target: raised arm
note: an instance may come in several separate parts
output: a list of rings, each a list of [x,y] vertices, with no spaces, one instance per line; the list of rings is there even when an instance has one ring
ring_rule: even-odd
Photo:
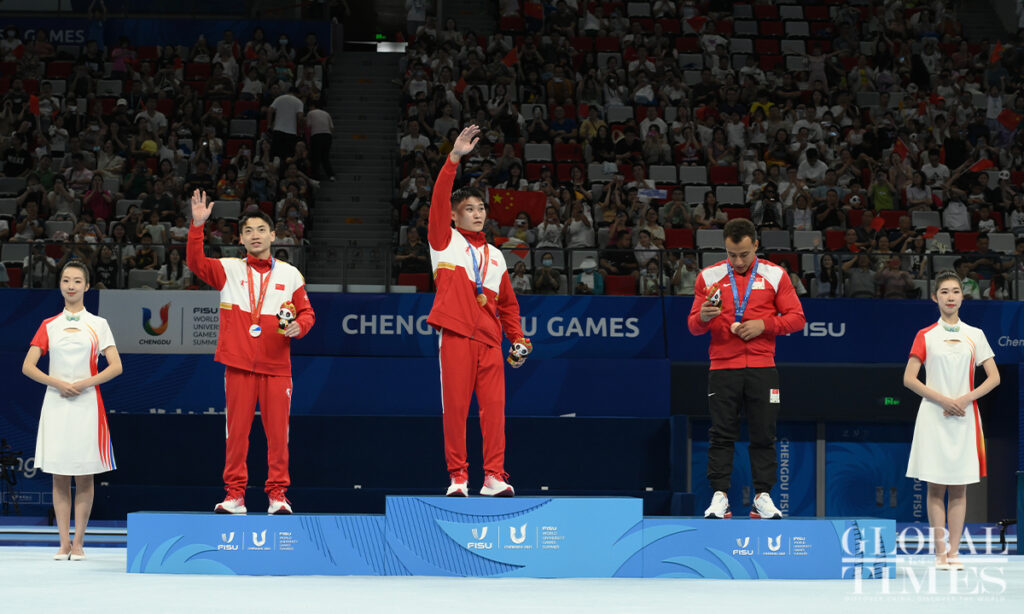
[[[428,228],[428,243],[433,250],[442,250],[446,248],[451,238],[451,194],[455,176],[461,157],[471,152],[475,147],[479,139],[480,128],[472,124],[464,129],[457,138],[450,153],[436,179],[432,194]]]
[[[192,224],[190,225],[186,251],[186,264],[191,271],[212,287],[221,290],[226,282],[226,274],[219,260],[206,257],[203,252],[204,234],[203,228],[212,211],[214,201],[207,201],[207,194],[197,189],[192,196]]]

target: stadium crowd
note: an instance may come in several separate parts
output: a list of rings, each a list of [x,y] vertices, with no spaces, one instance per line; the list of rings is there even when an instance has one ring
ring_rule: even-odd
[[[954,267],[967,281],[966,294],[976,299],[1012,298],[1024,274],[1024,141],[1019,126],[1024,110],[1024,36],[1005,41],[965,40],[952,2],[753,2],[692,1],[615,2],[500,0],[498,33],[487,37],[461,30],[452,18],[438,24],[429,14],[410,41],[403,66],[403,119],[399,129],[400,183],[396,200],[398,282],[430,289],[429,253],[424,243],[431,184],[459,129],[468,122],[482,126],[485,138],[462,167],[456,185],[470,184],[490,190],[489,240],[504,247],[517,292],[605,294],[691,294],[698,269],[722,257],[720,228],[733,216],[749,217],[760,230],[765,256],[786,266],[803,295],[902,298],[921,296],[935,271]],[[523,205],[508,211],[495,204],[511,196]],[[520,191],[541,193],[541,198],[520,196]]]
[[[243,212],[260,209],[275,219],[275,256],[292,261],[301,254],[296,250],[310,235],[310,215],[319,181],[333,178],[328,155],[333,124],[324,107],[328,56],[313,33],[296,42],[255,29],[250,40],[241,42],[227,29],[217,41],[201,36],[190,46],[136,46],[125,37],[114,47],[103,48],[100,41],[90,40],[83,45],[53,45],[44,29],[25,31],[6,26],[0,40],[0,256],[0,285],[56,288],[56,274],[67,260],[77,257],[91,265],[94,288],[193,288],[202,284],[191,277],[183,258],[189,223],[189,197],[196,188],[211,193],[218,203],[205,230],[211,255],[234,256],[244,251],[238,243],[237,220]]]

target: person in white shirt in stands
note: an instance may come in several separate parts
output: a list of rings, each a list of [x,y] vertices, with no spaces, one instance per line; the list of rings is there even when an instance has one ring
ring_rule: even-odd
[[[183,260],[180,249],[169,249],[167,255],[167,260],[165,264],[161,266],[158,274],[157,283],[161,289],[174,289],[178,290],[187,289],[191,284],[191,273]]]
[[[143,103],[143,110],[138,113],[134,119],[133,124],[137,126],[139,118],[145,119],[151,132],[156,135],[162,136],[166,135],[168,124],[166,116],[157,109],[157,100],[155,96],[148,96]]]
[[[300,129],[304,127],[304,106],[301,100],[295,96],[296,90],[293,86],[288,93],[279,96],[270,104],[268,122],[272,132],[271,158],[278,158],[285,160],[295,154],[295,146],[298,141]]]
[[[657,126],[661,134],[667,134],[668,130],[668,126],[664,120],[658,116],[657,107],[650,106],[647,107],[646,116],[640,125],[640,134],[644,135],[648,134],[651,126]]]
[[[241,93],[242,100],[255,100],[260,98],[264,90],[264,83],[260,78],[258,73],[254,68],[250,68],[243,82]]]
[[[941,188],[951,175],[950,169],[940,161],[940,152],[934,148],[928,151],[928,162],[922,165],[920,171],[925,176],[927,184],[933,188]]]
[[[634,188],[638,190],[649,189],[655,189],[656,185],[654,181],[646,178],[645,170],[644,166],[638,164],[633,167],[634,180],[626,184],[625,188],[628,190]],[[641,195],[637,199],[645,205],[650,202],[650,197]]]
[[[335,174],[330,159],[330,152],[334,127],[332,118],[327,111],[319,107],[318,102],[311,99],[308,104],[309,110],[307,118],[311,136],[311,143],[310,152],[312,172],[314,178],[319,180],[323,178],[320,172],[322,168],[331,181],[335,181]]]
[[[399,145],[400,153],[403,158],[416,152],[425,150],[430,144],[429,139],[420,133],[420,128],[418,120],[410,120],[408,123],[408,133],[402,137]]]
[[[595,233],[593,223],[583,201],[577,201],[572,204],[571,217],[569,221],[563,226],[566,237],[566,244],[568,248],[591,248],[596,246]]]
[[[943,229],[953,231],[971,231],[972,216],[963,200],[966,195],[961,189],[953,187],[952,181],[947,180],[945,186],[944,197],[948,199],[942,213],[942,225]]]
[[[797,172],[797,178],[812,186],[822,182],[828,170],[828,166],[824,162],[819,159],[817,149],[813,147],[806,149],[806,160],[799,165]]]

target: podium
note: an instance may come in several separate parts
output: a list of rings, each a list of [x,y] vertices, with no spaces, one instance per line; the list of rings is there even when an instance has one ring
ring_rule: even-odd
[[[896,521],[879,519],[792,519],[774,520],[643,517],[640,498],[526,497],[507,499],[388,496],[385,515],[303,515],[281,516],[143,512],[128,514],[128,573],[242,574],[249,575],[414,575],[473,577],[659,577],[749,579],[827,579],[879,577],[895,563]]]

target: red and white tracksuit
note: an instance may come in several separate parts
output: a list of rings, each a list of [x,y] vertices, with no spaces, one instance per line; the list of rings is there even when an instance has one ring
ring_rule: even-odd
[[[243,497],[248,479],[246,463],[250,430],[258,401],[268,446],[268,474],[264,491],[282,496],[290,483],[288,467],[288,427],[292,390],[290,355],[290,340],[278,326],[278,312],[284,303],[294,303],[296,320],[302,328],[299,337],[304,336],[313,326],[316,317],[306,295],[303,276],[292,265],[270,258],[263,260],[252,257],[211,259],[203,254],[204,227],[191,225],[187,245],[187,264],[190,270],[209,285],[220,290],[220,322],[215,360],[225,365],[226,427],[226,453],[223,477],[228,496]],[[251,317],[250,278],[253,294],[258,302],[263,284],[268,286],[258,317],[261,335],[255,338],[250,335]]]
[[[430,211],[428,237],[436,294],[427,323],[441,331],[439,348],[446,460],[449,473],[464,473],[468,467],[466,449],[466,422],[473,392],[477,396],[483,440],[484,473],[504,476],[504,392],[504,364],[501,349],[502,330],[511,342],[523,337],[518,303],[509,279],[504,258],[500,250],[487,244],[484,233],[452,229],[450,200],[457,164],[447,159],[434,185]],[[473,261],[475,257],[479,268],[487,301],[482,307],[478,302]]]
[[[752,266],[742,274],[734,274],[740,299],[745,295],[747,283],[754,283],[744,314],[744,321],[762,319],[766,328],[762,334],[748,341],[742,339],[731,331],[736,309],[728,275],[727,261],[721,261],[702,270],[695,283],[695,296],[688,318],[688,328],[693,335],[701,335],[710,331],[711,341],[709,348],[710,370],[774,367],[775,336],[793,333],[803,328],[805,320],[801,304],[788,275],[782,267],[761,258],[752,281]],[[720,289],[722,315],[704,323],[700,318],[701,307],[708,298],[708,290],[718,284]]]

